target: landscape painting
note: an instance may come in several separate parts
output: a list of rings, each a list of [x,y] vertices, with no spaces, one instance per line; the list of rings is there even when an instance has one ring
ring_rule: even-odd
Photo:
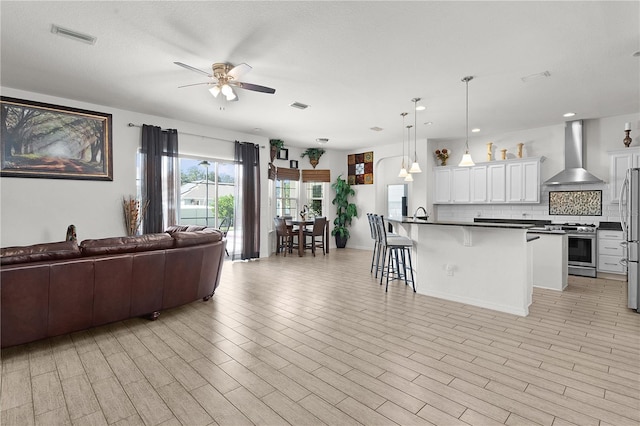
[[[0,138],[0,177],[26,177],[101,180],[113,180],[112,171],[112,115],[108,114],[5,97],[1,97],[0,102],[1,121]]]

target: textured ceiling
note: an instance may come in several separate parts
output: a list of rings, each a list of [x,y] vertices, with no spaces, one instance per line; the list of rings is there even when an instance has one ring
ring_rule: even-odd
[[[316,138],[330,138],[327,148],[348,149],[400,141],[403,110],[411,113],[406,120],[413,125],[412,97],[421,97],[427,109],[416,116],[419,138],[465,138],[465,86],[460,79],[468,74],[476,77],[469,84],[470,127],[479,127],[487,135],[562,123],[562,114],[572,110],[585,119],[639,112],[640,108],[640,59],[631,55],[640,49],[640,2],[340,2],[18,2],[0,1],[1,27],[1,86],[9,87],[265,136],[283,139],[289,145],[314,146]],[[172,64],[176,60],[207,71],[213,62],[247,63],[254,68],[242,81],[276,88],[274,95],[238,90],[240,101],[231,103],[211,97],[206,86],[178,87],[208,79]],[[50,33],[53,24],[98,37],[95,45],[84,44]],[[520,78],[549,70],[550,77],[524,82]],[[303,111],[289,107],[294,100],[311,106]],[[370,130],[374,125],[385,130],[377,132]]]

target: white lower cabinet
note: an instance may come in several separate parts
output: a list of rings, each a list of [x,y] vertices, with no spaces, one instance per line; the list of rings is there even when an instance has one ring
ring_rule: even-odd
[[[626,251],[623,242],[623,231],[607,230],[597,230],[597,246],[598,252],[597,271],[602,272],[618,274],[626,274],[626,268],[621,262],[626,256]]]

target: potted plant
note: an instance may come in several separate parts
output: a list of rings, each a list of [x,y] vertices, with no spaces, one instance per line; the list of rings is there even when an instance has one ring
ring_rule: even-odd
[[[301,158],[302,157],[308,156],[309,158],[310,163],[314,169],[316,167],[319,161],[319,159],[325,152],[325,150],[321,148],[308,148],[301,154]]]
[[[284,141],[279,139],[271,139],[269,140],[270,144],[270,157],[272,164],[276,156],[278,151],[283,148],[284,144]]]
[[[350,235],[348,228],[351,224],[353,217],[357,217],[357,208],[355,204],[349,202],[349,197],[354,196],[355,192],[351,187],[351,185],[345,180],[340,175],[332,185],[332,189],[334,189],[336,194],[332,202],[337,208],[336,218],[334,220],[334,228],[332,232],[336,239],[336,246],[339,248],[344,248]]]

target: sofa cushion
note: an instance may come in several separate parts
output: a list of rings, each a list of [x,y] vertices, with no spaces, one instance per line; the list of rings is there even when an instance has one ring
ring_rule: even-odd
[[[183,247],[216,242],[221,241],[223,237],[222,232],[213,228],[206,228],[202,230],[175,232],[171,235],[175,241],[175,247]]]
[[[171,225],[164,231],[169,234],[173,234],[175,232],[187,231],[187,230],[189,226],[187,225]]]
[[[195,225],[189,225],[186,230],[187,231],[191,232],[192,231],[200,231],[208,229],[208,227],[207,226]]]
[[[80,250],[76,241],[62,241],[64,242],[45,243],[26,246],[7,247],[0,249],[0,264],[5,265],[30,262],[47,261],[72,258],[80,256]]]
[[[174,241],[168,233],[157,233],[155,234],[148,234],[137,236],[117,237],[98,239],[88,239],[81,242],[80,247],[83,256],[87,256],[124,253],[137,252],[172,248],[174,245]]]

